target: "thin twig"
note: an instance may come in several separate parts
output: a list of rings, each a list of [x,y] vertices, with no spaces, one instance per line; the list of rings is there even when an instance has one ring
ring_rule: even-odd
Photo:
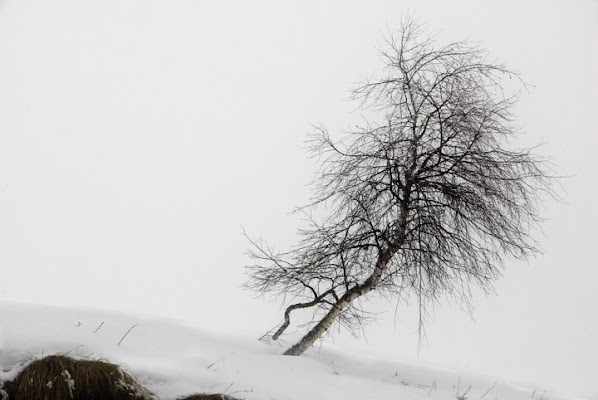
[[[495,381],[492,387],[489,388],[481,397],[482,400],[490,391],[496,387],[498,381]]]
[[[137,326],[138,326],[138,324],[134,324],[125,334],[118,343],[117,347],[118,346],[120,346],[120,345],[125,338],[130,332],[131,330]]]
[[[72,352],[84,346],[83,345],[83,344],[80,345],[72,349],[65,353],[63,353],[63,355],[67,355]]]
[[[233,381],[223,392],[225,395],[231,387],[235,384],[235,381]]]
[[[104,322],[102,321],[100,325],[93,331],[93,333],[97,333],[98,330],[103,326]]]
[[[430,390],[428,394],[428,398],[431,394],[433,389],[434,390],[437,390],[436,385],[436,381],[437,383],[436,379],[431,386],[430,389]]]
[[[232,352],[217,360],[205,368],[208,369],[208,370],[217,363],[225,359],[225,358],[235,354],[235,352]]]

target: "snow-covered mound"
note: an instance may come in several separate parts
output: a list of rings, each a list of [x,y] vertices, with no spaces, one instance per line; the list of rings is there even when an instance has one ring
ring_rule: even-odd
[[[12,380],[28,361],[50,354],[61,353],[78,358],[105,359],[124,366],[144,386],[164,400],[175,399],[184,395],[201,392],[225,393],[246,400],[336,400],[459,399],[556,400],[573,398],[546,392],[538,388],[522,388],[502,381],[393,360],[376,358],[354,353],[326,344],[302,357],[280,356],[280,347],[266,345],[255,340],[220,334],[206,330],[200,331],[172,321],[152,320],[136,316],[89,309],[67,309],[0,300],[0,380]]]

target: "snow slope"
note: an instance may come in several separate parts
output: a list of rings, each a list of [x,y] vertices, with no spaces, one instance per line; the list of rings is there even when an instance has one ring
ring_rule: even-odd
[[[0,306],[0,379],[10,380],[20,371],[28,360],[50,354],[61,353],[76,357],[101,358],[123,365],[146,387],[163,400],[175,399],[180,396],[200,392],[223,392],[246,400],[350,400],[445,399],[571,400],[575,398],[548,392],[537,387],[519,387],[515,384],[484,377],[388,359],[381,359],[351,352],[325,343],[302,357],[280,356],[280,347],[266,345],[253,339],[229,336],[206,329],[201,331],[173,321],[153,320],[143,317],[91,309],[66,309],[2,300]]]

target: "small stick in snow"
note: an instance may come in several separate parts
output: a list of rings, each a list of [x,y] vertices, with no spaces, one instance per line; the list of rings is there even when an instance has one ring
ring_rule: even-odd
[[[65,354],[65,356],[74,351],[84,346],[83,345],[83,344],[80,345],[74,348],[63,354],[64,356]]]
[[[479,398],[482,399],[490,392],[490,391],[496,387],[498,381],[495,381],[492,387],[491,387]]]
[[[100,325],[93,331],[93,333],[97,333],[98,330],[103,326],[104,322],[103,320]]]
[[[438,381],[434,380],[433,384],[431,385],[430,390],[428,394],[428,398],[431,394],[433,389],[434,390],[437,390],[436,383]]]
[[[137,326],[138,326],[138,324],[134,324],[125,334],[118,343],[117,347],[118,346],[120,346],[120,345],[125,338],[130,332],[131,330]]]
[[[233,381],[224,391],[223,393],[226,394],[231,387],[235,384],[235,381]]]
[[[211,364],[206,367],[206,369],[210,370],[210,368],[214,366],[217,363],[232,355],[233,355],[237,354],[234,352],[232,352],[217,360]]]

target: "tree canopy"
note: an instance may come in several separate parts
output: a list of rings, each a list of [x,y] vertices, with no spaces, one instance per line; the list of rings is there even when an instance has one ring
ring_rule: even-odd
[[[313,202],[301,209],[309,218],[309,225],[299,231],[300,242],[288,252],[276,252],[265,242],[251,238],[250,255],[255,262],[247,267],[249,278],[245,286],[258,293],[275,295],[290,303],[286,309],[283,323],[271,337],[277,340],[289,325],[291,313],[296,309],[312,308],[314,316],[306,336],[284,354],[300,355],[337,321],[352,330],[362,323],[367,314],[355,300],[376,293],[392,298],[416,297],[422,312],[427,304],[448,293],[469,302],[472,285],[488,290],[508,259],[526,259],[539,250],[531,231],[541,220],[540,207],[544,194],[554,195],[551,186],[553,179],[545,159],[535,155],[534,149],[517,149],[512,145],[518,133],[512,113],[519,93],[505,89],[505,78],[523,85],[519,75],[498,62],[489,59],[488,52],[475,43],[464,41],[442,45],[413,19],[406,19],[400,30],[389,34],[384,42],[381,54],[385,67],[381,74],[365,79],[352,93],[363,109],[373,111],[378,118],[352,130],[342,140],[334,141],[325,128],[319,127],[309,140],[311,152],[319,158],[320,168],[313,185]]]

